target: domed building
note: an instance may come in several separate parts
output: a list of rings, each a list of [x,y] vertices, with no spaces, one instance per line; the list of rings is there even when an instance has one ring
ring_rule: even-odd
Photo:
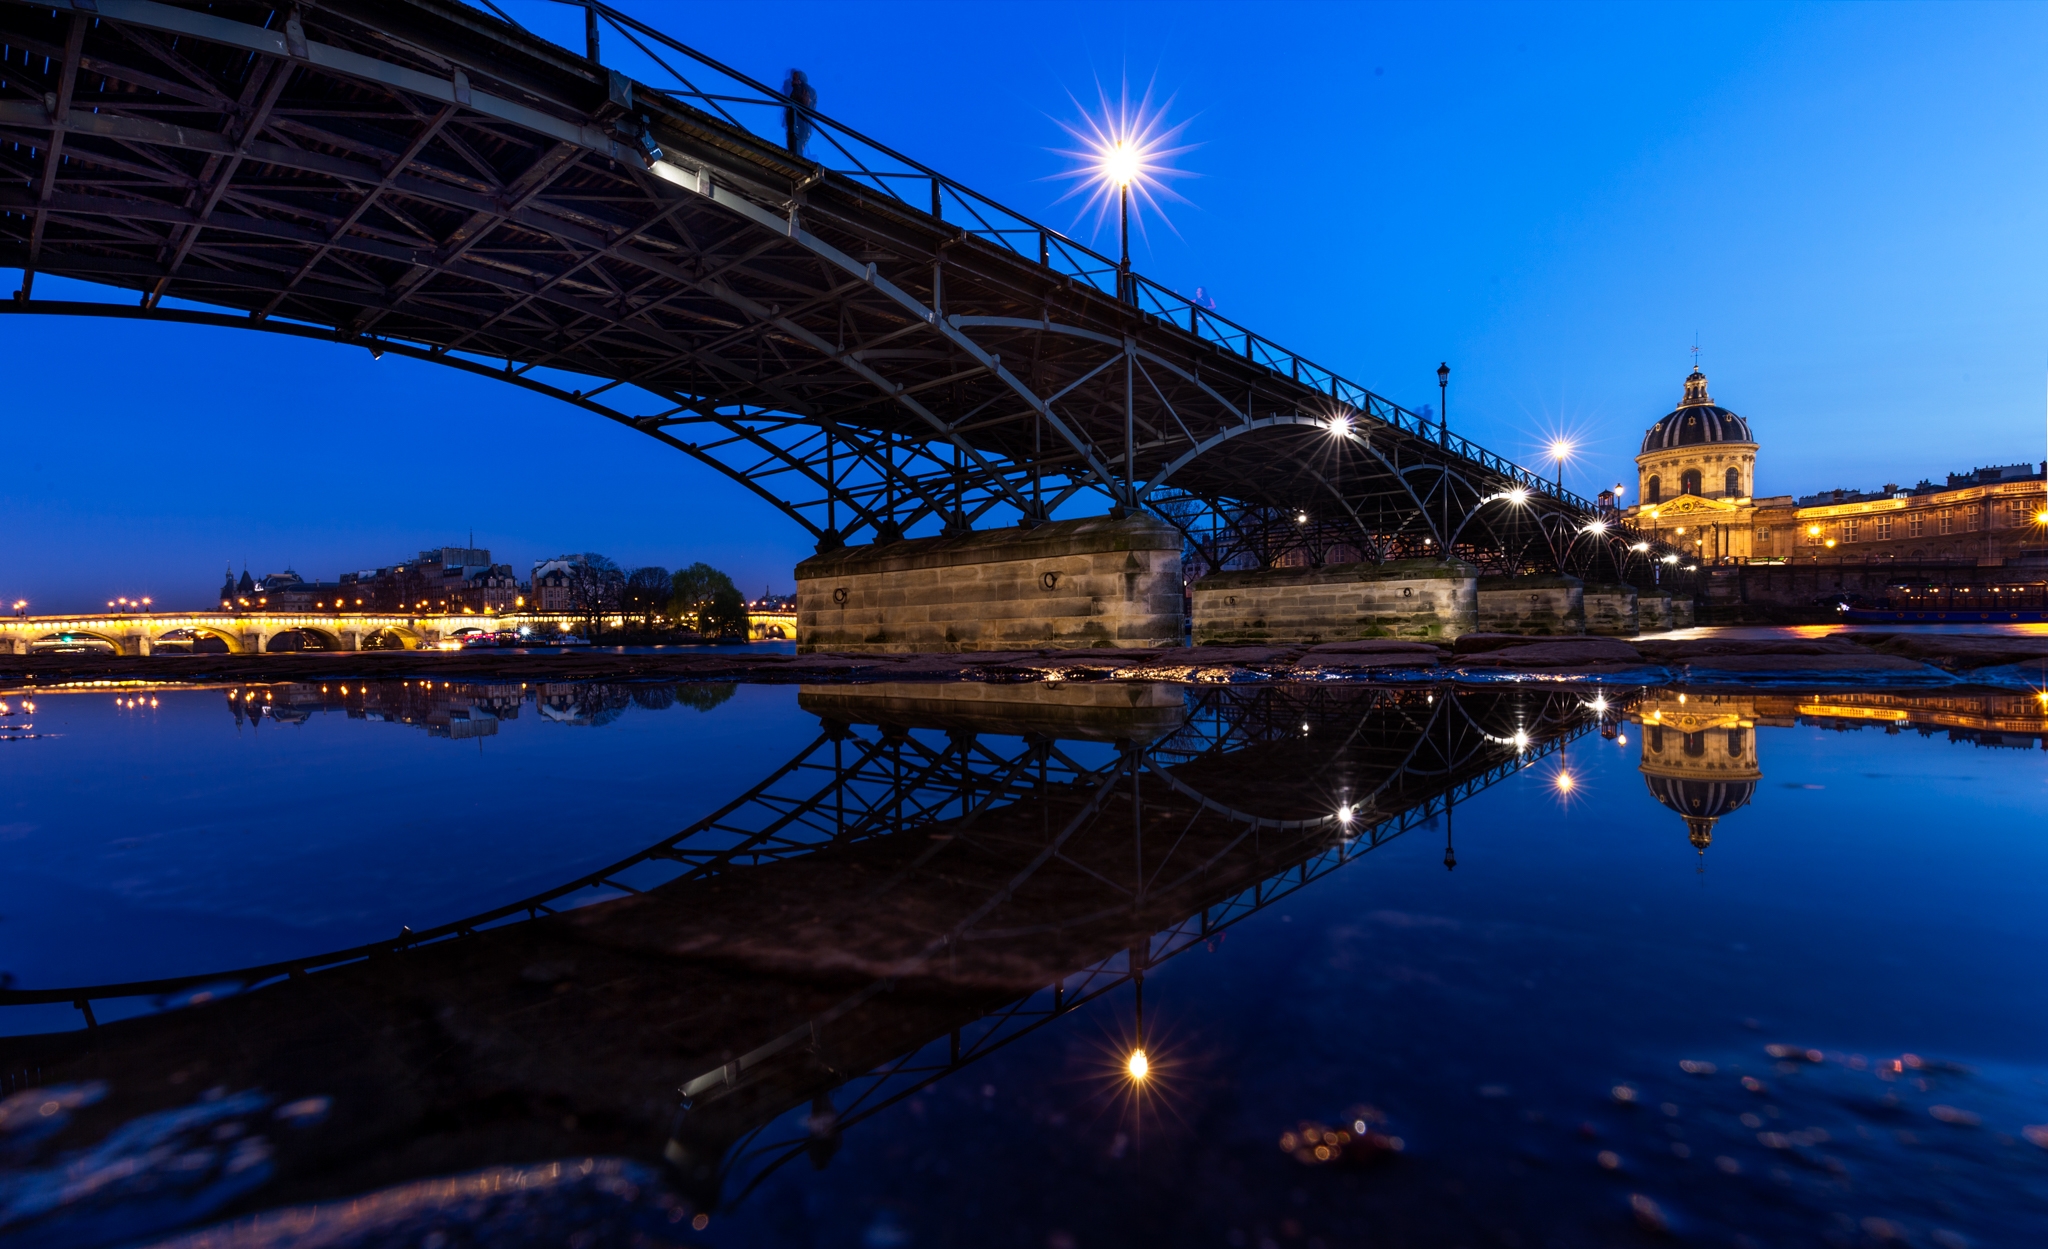
[[[1641,703],[1635,712],[1643,732],[1640,771],[1652,796],[1684,821],[1690,843],[1703,855],[1720,819],[1750,803],[1762,774],[1757,754],[1753,700],[1741,695],[1676,696]]]
[[[1637,503],[1626,511],[1638,528],[1693,554],[1704,564],[1750,558],[1757,501],[1753,496],[1757,443],[1745,418],[1711,400],[1706,377],[1696,366],[1685,380],[1680,404],[1648,428],[1636,459],[1639,474]]]

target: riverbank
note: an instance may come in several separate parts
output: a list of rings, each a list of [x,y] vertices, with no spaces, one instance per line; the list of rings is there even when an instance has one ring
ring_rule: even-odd
[[[568,682],[672,679],[743,682],[1145,680],[1201,682],[1247,679],[1605,679],[1636,684],[1825,681],[1830,683],[2048,685],[2048,637],[2007,634],[1853,632],[1806,638],[1729,637],[1642,639],[1468,634],[1449,644],[1393,639],[1348,641],[1317,645],[983,652],[955,654],[788,654],[738,648],[664,653],[328,652],[259,655],[129,656],[56,655],[0,657],[0,682],[26,689],[105,682],[227,683],[359,679],[491,680]]]

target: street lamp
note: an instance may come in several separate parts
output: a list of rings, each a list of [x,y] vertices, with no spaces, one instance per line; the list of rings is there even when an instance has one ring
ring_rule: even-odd
[[[1439,415],[1443,441],[1447,446],[1448,438],[1447,409],[1447,383],[1450,372],[1447,362],[1442,362],[1436,372],[1439,381],[1440,393]]]
[[[1563,463],[1568,459],[1573,450],[1573,446],[1567,439],[1557,438],[1552,441],[1549,448],[1551,456],[1556,462],[1556,486],[1561,492],[1561,479]]]
[[[1118,298],[1128,301],[1132,297],[1129,290],[1131,269],[1129,246],[1130,202],[1131,185],[1143,172],[1145,152],[1132,136],[1122,136],[1103,148],[1101,154],[1101,175],[1116,186],[1119,200],[1120,249]]]

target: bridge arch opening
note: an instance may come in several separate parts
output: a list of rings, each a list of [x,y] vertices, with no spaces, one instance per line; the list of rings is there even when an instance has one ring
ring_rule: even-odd
[[[152,653],[176,654],[215,654],[236,653],[241,650],[241,642],[228,632],[204,626],[182,626],[167,631],[151,640],[150,647]]]
[[[270,637],[264,647],[267,652],[278,653],[325,651],[333,651],[345,649],[339,636],[329,631],[307,626],[296,626],[281,631]]]
[[[28,648],[30,654],[123,654],[123,648],[119,640],[86,630],[65,630],[44,635],[31,641]]]
[[[407,627],[394,625],[382,627],[364,634],[359,647],[364,650],[405,650],[426,649],[427,643],[421,634]]]

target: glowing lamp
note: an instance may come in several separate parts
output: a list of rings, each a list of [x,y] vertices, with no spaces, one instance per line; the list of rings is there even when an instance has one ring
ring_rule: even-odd
[[[1133,1049],[1127,1061],[1127,1071],[1131,1079],[1135,1081],[1142,1081],[1146,1079],[1149,1073],[1149,1060],[1142,1049]]]
[[[1526,503],[1528,499],[1528,490],[1518,486],[1509,490],[1506,494],[1507,501],[1518,506]]]
[[[1331,434],[1338,437],[1347,437],[1351,430],[1351,423],[1349,418],[1344,416],[1338,416],[1331,419],[1327,427]]]

